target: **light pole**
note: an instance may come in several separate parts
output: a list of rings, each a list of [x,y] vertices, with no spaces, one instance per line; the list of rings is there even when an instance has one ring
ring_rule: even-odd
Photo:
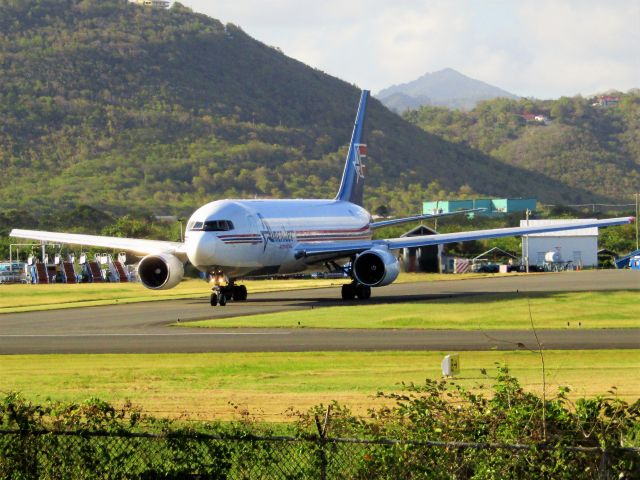
[[[638,197],[640,197],[640,193],[636,193],[636,250],[640,250],[640,246],[638,246]]]

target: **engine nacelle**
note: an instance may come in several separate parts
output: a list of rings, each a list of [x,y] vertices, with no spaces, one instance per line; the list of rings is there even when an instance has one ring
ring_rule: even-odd
[[[360,254],[355,260],[352,267],[355,278],[361,284],[372,287],[379,287],[389,285],[398,277],[400,269],[399,262],[396,257],[387,250],[379,249],[371,249]]]
[[[143,285],[147,288],[155,290],[161,290],[173,288],[181,281],[184,275],[184,267],[182,262],[176,256],[169,254],[160,254],[156,255],[148,255],[141,260],[138,266],[138,275]]]

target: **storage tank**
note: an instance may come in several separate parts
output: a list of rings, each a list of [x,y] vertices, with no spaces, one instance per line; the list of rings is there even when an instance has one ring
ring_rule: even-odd
[[[550,251],[545,254],[545,262],[550,263],[559,263],[562,261],[561,256],[559,252],[554,250],[555,251]]]

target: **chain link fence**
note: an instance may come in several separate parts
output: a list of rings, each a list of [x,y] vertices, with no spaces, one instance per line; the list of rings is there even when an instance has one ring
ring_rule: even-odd
[[[640,449],[614,449],[605,451],[599,448],[546,446],[542,445],[502,445],[478,443],[459,443],[348,439],[313,437],[219,437],[210,435],[175,433],[166,434],[94,432],[2,431],[0,435],[0,479],[236,479],[447,479],[562,478],[609,479],[640,478]]]

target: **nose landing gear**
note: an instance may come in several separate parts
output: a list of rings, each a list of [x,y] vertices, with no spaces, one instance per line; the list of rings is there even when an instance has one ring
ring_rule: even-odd
[[[225,294],[218,291],[217,292],[213,292],[210,296],[210,305],[213,306],[217,306],[218,304],[221,306],[225,306],[227,302],[227,299]]]
[[[242,285],[235,285],[234,280],[228,280],[227,285],[222,286],[218,280],[216,280],[215,285],[212,290],[213,290],[210,296],[210,305],[213,306],[219,305],[224,307],[230,299],[231,300],[239,302],[247,300],[248,294],[246,286]],[[217,275],[216,279],[220,277]]]

